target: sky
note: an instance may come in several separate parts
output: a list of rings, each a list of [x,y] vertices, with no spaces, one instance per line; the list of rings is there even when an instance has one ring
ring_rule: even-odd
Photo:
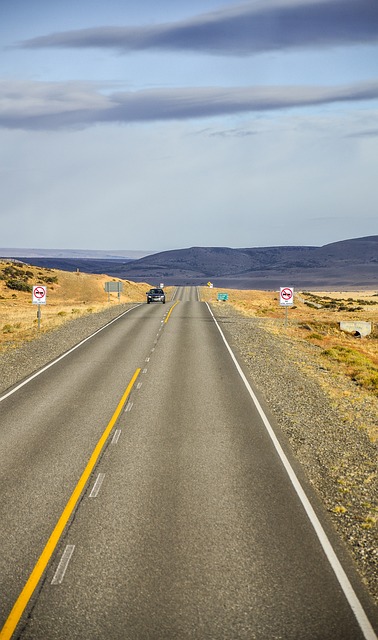
[[[378,234],[377,187],[378,159],[378,0],[197,0],[88,0],[57,2],[43,0],[0,0],[0,247],[66,249],[161,251],[196,246],[250,247],[284,245],[323,245],[340,240]]]

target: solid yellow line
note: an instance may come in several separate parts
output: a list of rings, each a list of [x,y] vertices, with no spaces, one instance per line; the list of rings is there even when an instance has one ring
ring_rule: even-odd
[[[175,307],[176,306],[180,303],[179,302],[178,300],[171,308],[164,322],[167,323],[172,312]]]
[[[10,640],[11,637],[47,566],[63,532],[77,504],[83,490],[96,464],[108,437],[121,412],[124,405],[141,370],[137,369],[134,374],[121,399],[111,419],[96,446],[72,494],[34,568],[13,607],[0,633],[0,640]]]

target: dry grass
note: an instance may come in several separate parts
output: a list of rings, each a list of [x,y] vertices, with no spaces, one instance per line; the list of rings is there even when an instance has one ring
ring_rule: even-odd
[[[277,335],[288,336],[296,342],[298,351],[303,350],[313,358],[321,359],[321,366],[329,372],[329,376],[320,375],[317,366],[309,367],[304,373],[316,378],[333,403],[344,417],[345,421],[355,424],[356,428],[365,429],[372,442],[378,441],[378,417],[376,413],[376,403],[378,395],[378,303],[378,297],[376,291],[321,292],[301,293],[295,295],[295,303],[288,311],[288,326],[284,327],[285,309],[279,306],[279,293],[270,291],[230,290],[201,287],[201,299],[212,303],[221,311],[223,305],[230,305],[248,317],[262,317],[267,319],[266,329]],[[372,334],[364,338],[357,338],[340,330],[338,322],[346,320],[371,321],[373,329]],[[227,292],[229,296],[228,302],[217,302],[217,292]],[[342,380],[352,379],[356,385],[355,392],[348,390]],[[359,415],[359,406],[363,403],[368,412],[363,417]],[[337,301],[336,306],[323,306],[331,301]],[[310,300],[321,307],[307,305]],[[313,344],[319,348],[314,355]]]
[[[108,295],[103,288],[106,281],[119,280],[106,275],[94,275],[83,273],[75,273],[29,266],[14,265],[20,271],[16,278],[30,286],[38,284],[47,284],[47,304],[41,307],[41,332],[49,331],[78,316],[97,312],[119,303],[117,293],[111,293],[108,301]],[[32,295],[30,291],[22,291],[8,288],[9,275],[6,274],[12,264],[0,261],[0,351],[5,349],[12,348],[24,341],[30,340],[36,337],[38,331],[37,314],[37,305],[32,305]],[[151,285],[123,280],[123,291],[120,299],[120,303],[139,302],[145,302],[145,292]],[[27,276],[21,274],[27,271],[31,275]]]
[[[362,388],[378,396],[378,296],[376,291],[349,291],[347,292],[303,292],[295,295],[295,303],[288,311],[289,322],[285,330],[286,334],[299,341],[303,341],[318,345],[322,350],[324,358],[330,367],[337,367],[338,371],[350,377]],[[202,287],[200,298],[220,306],[230,304],[247,316],[280,319],[284,325],[285,309],[279,306],[279,293],[267,291],[221,290]],[[372,323],[373,330],[370,336],[360,339],[341,331],[339,327],[339,321],[368,321]],[[227,292],[229,296],[228,302],[217,302],[217,294],[222,291]]]

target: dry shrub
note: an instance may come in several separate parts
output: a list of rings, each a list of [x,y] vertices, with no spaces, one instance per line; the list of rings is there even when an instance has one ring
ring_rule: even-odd
[[[293,338],[302,342],[310,342],[320,347],[324,357],[331,363],[337,363],[341,372],[353,379],[356,384],[374,394],[378,394],[378,297],[376,292],[359,291],[360,292],[304,292],[295,294],[295,305],[288,310],[289,322],[285,332]],[[235,290],[201,287],[201,299],[215,304],[220,311],[223,304],[230,304],[246,317],[260,317],[268,319],[282,320],[282,324],[267,323],[266,328],[278,335],[282,334],[285,310],[279,306],[279,291],[269,291]],[[372,332],[370,336],[361,339],[341,331],[338,323],[343,320],[371,321],[372,325]],[[227,292],[229,296],[228,302],[217,302],[217,292]]]

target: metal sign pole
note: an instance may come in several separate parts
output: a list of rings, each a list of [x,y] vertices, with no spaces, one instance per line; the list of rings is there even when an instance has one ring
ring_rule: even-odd
[[[285,307],[285,313],[284,326],[287,327],[288,325],[288,307],[293,305],[294,299],[294,291],[293,287],[280,287],[280,305]]]
[[[47,288],[43,285],[33,285],[32,292],[32,304],[38,304],[37,310],[38,330],[39,332],[41,325],[41,305],[46,303]]]

